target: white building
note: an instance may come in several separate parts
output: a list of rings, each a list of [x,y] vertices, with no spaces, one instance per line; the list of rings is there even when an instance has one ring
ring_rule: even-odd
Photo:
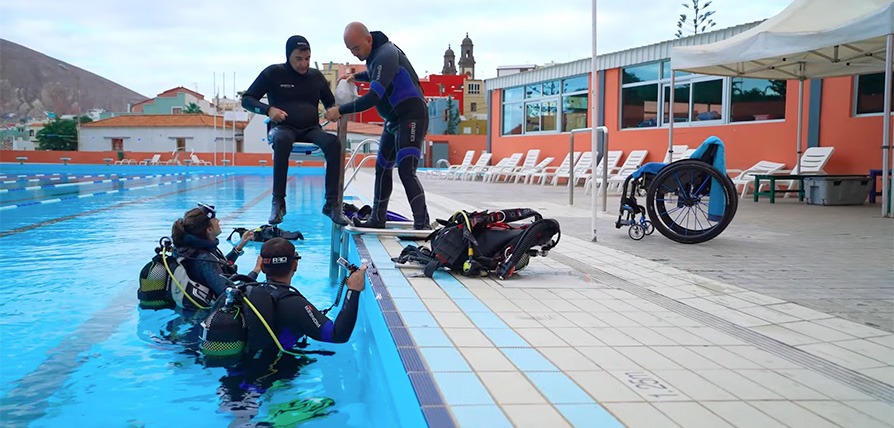
[[[243,147],[243,135],[247,122],[236,121],[234,126],[232,121],[224,121],[224,117],[201,114],[193,114],[157,115],[144,114],[118,116],[94,122],[82,124],[79,137],[81,151],[107,151],[168,152],[181,151],[205,153],[222,152],[253,152]]]

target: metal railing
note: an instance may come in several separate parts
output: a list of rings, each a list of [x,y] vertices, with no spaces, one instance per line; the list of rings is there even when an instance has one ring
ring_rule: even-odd
[[[361,149],[365,147],[371,143],[378,143],[380,140],[369,138],[371,139],[366,139],[360,142],[357,147],[353,150],[352,154],[345,165],[352,165],[355,158]],[[376,160],[376,156],[371,156],[363,159],[354,169],[349,179],[344,182],[343,190],[346,190],[350,184],[355,178],[361,167],[370,159]]]
[[[598,138],[593,138],[591,142],[591,162],[597,166],[590,169],[590,179],[592,188],[591,193],[591,207],[592,215],[591,219],[592,235],[592,241],[597,242],[597,194],[595,189],[597,177],[596,176],[596,170],[600,162],[605,162],[606,156],[609,150],[609,132],[607,127],[603,126],[596,127],[596,132],[602,134],[604,138],[602,149],[599,153]],[[577,133],[592,131],[592,128],[581,128],[570,131],[569,154],[569,162],[570,166],[569,173],[569,205],[573,205],[574,195],[574,135]],[[602,212],[607,213],[607,192],[608,168],[603,166],[601,179],[603,183],[599,187],[599,191],[602,201]]]

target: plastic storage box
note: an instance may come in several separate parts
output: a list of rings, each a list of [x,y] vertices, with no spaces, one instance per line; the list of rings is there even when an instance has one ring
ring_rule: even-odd
[[[804,179],[805,191],[805,195],[808,204],[819,205],[862,205],[866,200],[870,191],[871,183],[868,176],[821,176],[817,177],[809,177]]]

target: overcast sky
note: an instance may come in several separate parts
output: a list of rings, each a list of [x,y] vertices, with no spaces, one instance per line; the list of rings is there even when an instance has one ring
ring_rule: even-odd
[[[63,1],[59,0],[1,0],[0,5],[0,37],[87,70],[150,97],[173,87],[184,86],[204,94],[208,100],[213,96],[216,71],[218,92],[224,93],[221,74],[226,72],[226,94],[232,97],[234,71],[237,91],[246,89],[262,69],[272,63],[285,62],[284,44],[289,35],[302,34],[310,40],[313,62],[358,62],[344,46],[342,38],[344,24],[359,19],[372,30],[381,30],[406,53],[420,76],[440,73],[448,43],[453,46],[459,60],[459,46],[467,31],[474,44],[477,78],[495,77],[497,66],[571,61],[591,55],[591,0],[561,0],[557,2],[518,0],[428,2],[401,0],[353,1],[314,1],[157,0],[141,2],[114,0]],[[687,11],[681,4],[692,0],[598,0],[598,49],[601,54],[673,39],[679,14]],[[791,0],[714,0],[708,10],[715,10],[716,29],[767,18],[781,11]]]

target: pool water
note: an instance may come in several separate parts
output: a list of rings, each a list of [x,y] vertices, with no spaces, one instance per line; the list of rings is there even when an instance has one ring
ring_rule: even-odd
[[[235,244],[223,241],[235,227],[256,227],[265,223],[269,213],[271,177],[260,169],[240,168],[112,167],[2,165],[0,169],[0,242],[7,252],[0,265],[6,283],[0,290],[0,416],[4,426],[54,427],[75,424],[92,427],[253,426],[406,426],[424,423],[416,401],[370,289],[361,294],[361,308],[354,334],[346,345],[311,342],[304,357],[274,356],[236,370],[202,365],[196,351],[197,329],[189,318],[173,310],[139,310],[136,296],[138,272],[152,257],[159,238],[170,234],[171,223],[199,202],[215,205],[223,231],[220,248],[226,253]],[[291,173],[287,187],[288,214],[281,228],[302,231],[306,240],[294,242],[302,258],[293,284],[320,309],[328,307],[336,298],[337,285],[329,277],[330,221],[321,214],[323,186],[322,169],[301,168]],[[245,274],[254,266],[261,243],[250,243],[236,263]],[[352,261],[357,263],[356,249],[352,249]],[[334,320],[338,307],[328,314]]]

